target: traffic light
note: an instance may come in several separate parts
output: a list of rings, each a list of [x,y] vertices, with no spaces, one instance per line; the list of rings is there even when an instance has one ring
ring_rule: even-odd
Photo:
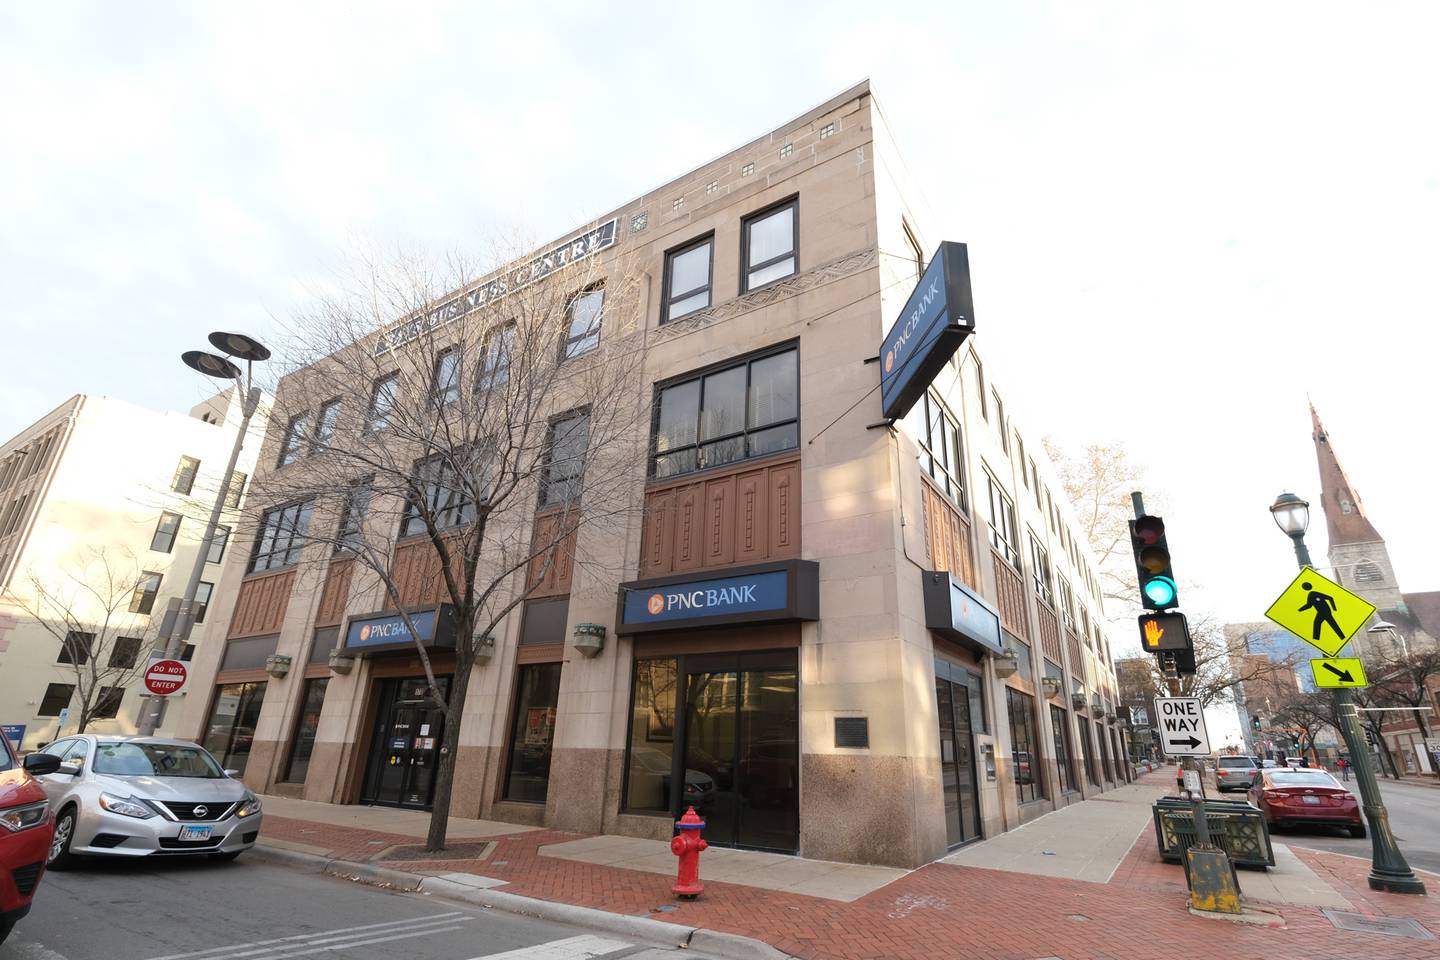
[[[1143,607],[1149,610],[1164,611],[1178,606],[1178,592],[1175,581],[1162,517],[1146,515],[1129,522],[1133,552],[1135,557],[1137,576]]]
[[[1262,727],[1262,718],[1258,715],[1256,715],[1251,718],[1252,729],[1258,733]]]
[[[1173,612],[1165,613],[1140,615],[1138,619],[1143,650],[1154,653],[1166,650],[1187,650],[1192,648],[1192,642],[1188,630],[1188,622],[1183,614]]]

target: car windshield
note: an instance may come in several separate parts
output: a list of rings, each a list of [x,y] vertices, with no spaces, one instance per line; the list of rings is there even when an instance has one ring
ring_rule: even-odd
[[[1277,786],[1336,786],[1335,781],[1327,774],[1319,772],[1296,771],[1284,772],[1277,772],[1269,773],[1270,784]]]
[[[3,731],[0,731],[0,772],[8,771],[14,767],[15,763],[7,737]]]
[[[93,768],[96,773],[123,776],[150,776],[219,779],[224,777],[224,772],[210,754],[198,746],[128,742],[102,742],[98,745]]]
[[[1254,762],[1248,758],[1234,757],[1226,757],[1220,759],[1219,764],[1221,768],[1253,768]]]

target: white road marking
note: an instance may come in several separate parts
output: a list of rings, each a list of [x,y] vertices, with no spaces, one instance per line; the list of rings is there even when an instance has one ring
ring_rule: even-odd
[[[37,942],[29,941],[10,941],[9,950],[17,960],[69,960],[65,956],[52,950]]]
[[[289,946],[302,947],[307,943],[330,942],[327,938],[339,938],[359,936],[388,932],[393,929],[434,925],[439,922],[452,923],[473,919],[455,911],[430,916],[343,928],[300,935],[234,944],[198,951],[154,957],[148,960],[188,960],[192,958],[205,958],[209,960],[217,960],[221,957],[235,957],[289,950]],[[267,949],[246,950],[260,946]]]
[[[463,929],[462,925],[456,924],[385,936],[359,940],[347,939],[341,942],[318,946],[309,946],[302,949],[294,949],[284,948],[283,952],[266,953],[260,960],[281,960],[329,951],[342,950],[354,947],[388,942],[446,932],[450,932]]]
[[[549,942],[502,953],[478,957],[473,960],[589,960],[632,947],[631,943],[607,939],[590,935],[584,935]]]

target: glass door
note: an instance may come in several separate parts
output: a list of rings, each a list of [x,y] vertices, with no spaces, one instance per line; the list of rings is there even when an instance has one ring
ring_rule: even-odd
[[[435,774],[443,741],[444,715],[425,694],[427,683],[422,678],[381,681],[379,706],[362,803],[428,809],[431,804]],[[436,678],[443,695],[448,689],[449,677]]]
[[[969,691],[966,686],[954,683],[942,677],[937,677],[936,683],[940,736],[942,783],[948,845],[955,846],[977,839],[980,835],[977,786],[974,763]]]

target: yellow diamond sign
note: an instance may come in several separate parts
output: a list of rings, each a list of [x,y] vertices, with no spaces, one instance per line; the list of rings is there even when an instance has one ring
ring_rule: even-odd
[[[1267,611],[1267,618],[1319,649],[1327,657],[1334,657],[1365,624],[1376,610],[1373,604],[1317,573],[1313,568],[1305,567]]]
[[[1311,665],[1316,685],[1322,688],[1361,687],[1367,686],[1368,682],[1361,660],[1357,658],[1329,658],[1325,659],[1311,659]]]

